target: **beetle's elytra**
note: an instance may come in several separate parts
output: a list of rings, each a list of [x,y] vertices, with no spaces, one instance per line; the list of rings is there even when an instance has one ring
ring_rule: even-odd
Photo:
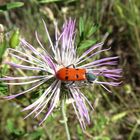
[[[85,69],[81,69],[69,68],[65,67],[67,68],[62,68],[56,73],[56,77],[60,80],[65,81],[79,81],[86,80],[86,79],[85,75],[86,71]]]

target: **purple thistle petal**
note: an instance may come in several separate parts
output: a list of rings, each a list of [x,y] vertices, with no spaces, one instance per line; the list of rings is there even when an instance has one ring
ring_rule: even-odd
[[[71,19],[67,22],[66,23],[64,26],[63,31],[64,31],[62,39],[62,48],[63,50],[68,49],[73,49],[74,48],[71,43],[73,42],[73,38],[75,27],[75,19],[73,22]]]
[[[120,58],[118,57],[107,57],[109,58],[105,58],[91,62],[81,66],[78,66],[82,68],[83,67],[87,68],[85,67],[92,67],[94,65],[95,66],[100,66],[100,64],[103,65],[107,65],[105,64],[110,65],[115,65],[117,61],[112,61],[113,60]],[[111,61],[113,62],[105,62],[107,61]],[[95,65],[95,64],[96,64],[97,65]]]
[[[54,21],[55,33],[55,40],[57,43],[58,39],[58,35],[60,34],[58,29],[58,25],[57,21]]]
[[[53,100],[52,98],[52,102],[49,108],[47,113],[46,114],[44,118],[39,124],[40,125],[44,122],[51,113],[58,102],[59,101],[60,93],[60,88],[58,88],[54,94],[55,94]]]
[[[111,74],[118,75],[122,77],[120,74],[122,73],[122,69],[109,69],[103,68],[99,68],[97,69],[88,69],[88,70],[93,72],[93,74],[99,76],[97,75]]]
[[[46,91],[45,89],[45,91],[38,100],[33,103],[30,105],[24,108],[22,111],[30,110],[31,109],[41,102],[41,104],[44,100],[42,99],[46,99],[45,98],[50,92],[53,88],[55,89],[55,87],[54,87],[56,83],[58,81],[54,81],[47,89]]]
[[[109,65],[117,65],[118,62],[116,61],[113,61],[109,62],[104,62],[99,64],[95,64],[87,66],[85,67],[87,68],[96,67]]]
[[[116,79],[123,77],[121,75],[109,74],[105,74],[104,72],[103,76],[111,79],[118,80]]]
[[[110,50],[112,48],[107,48],[109,49],[104,49],[91,54],[91,55],[86,57],[86,58],[82,60],[75,64],[77,65],[81,63],[94,56],[101,53],[102,52]]]
[[[41,82],[38,84],[30,88],[29,89],[19,93],[15,95],[9,95],[11,96],[2,97],[8,100],[14,99],[15,98],[26,93],[31,91],[39,86],[44,83],[44,82],[45,81]]]
[[[18,53],[23,56],[28,58],[28,59],[33,61],[33,60],[38,64],[42,65],[42,67],[45,63],[42,61],[29,54],[24,53],[20,51],[10,48],[8,48],[8,50],[13,52],[16,53],[14,52]],[[24,47],[22,46],[20,47],[24,49]]]
[[[97,84],[100,84],[112,86],[118,86],[123,82],[108,82],[96,81]]]
[[[9,53],[11,56],[16,58],[25,62],[27,62],[31,64],[36,65],[41,67],[42,65],[37,64],[39,63],[33,63],[35,62],[31,61],[19,56],[12,53]]]
[[[59,84],[61,83],[59,82],[57,81],[58,80],[54,81],[51,85],[41,96],[38,100],[33,103],[22,110],[23,111],[31,109],[35,107],[35,109],[27,115],[24,119],[25,119],[35,112],[39,110],[41,107],[41,110],[37,113],[35,117],[37,117],[43,110],[51,99],[58,87],[58,83]],[[46,100],[46,98],[49,94],[49,96]],[[51,91],[51,95],[50,93]]]
[[[83,111],[84,114],[83,114],[86,119],[88,124],[90,123],[90,120],[87,108],[83,99],[81,95],[80,94],[79,92],[76,96],[77,99],[79,103],[79,106],[80,104]],[[77,92],[78,92],[78,91],[77,90]]]
[[[71,64],[73,60],[76,55],[76,52],[74,46],[74,37],[75,31],[74,33],[75,27],[75,21],[72,21],[71,19],[67,22],[66,22],[65,26],[64,24],[61,40],[61,45],[62,43],[61,47],[61,51],[60,49],[61,53],[61,60],[64,65],[69,65],[69,63]]]
[[[75,100],[77,108],[81,117],[82,119],[83,117],[83,121],[85,117],[85,119],[89,124],[90,122],[90,120],[87,108],[84,102],[82,96],[81,98],[80,93],[77,92],[79,91],[74,88],[70,88],[70,90],[74,100]]]
[[[102,84],[100,84],[104,89],[110,93],[112,93],[109,89]]]
[[[105,69],[97,69],[93,70],[95,69],[92,70],[91,68],[90,72],[94,72],[92,73],[96,76],[102,76],[115,80],[119,80],[117,79],[122,77],[122,75],[120,75],[122,71],[121,69],[109,69],[111,70]]]
[[[11,96],[2,97],[8,100],[10,100],[24,94],[31,91],[36,88],[38,87],[51,78],[53,77],[51,76],[49,77],[48,77],[44,80],[40,82],[32,87],[22,92],[15,95],[9,95]]]
[[[122,69],[105,69],[102,71],[110,73],[116,73],[120,74],[122,71]]]
[[[42,19],[45,29],[46,33],[50,43],[51,47],[52,50],[55,55],[55,52],[52,40],[51,39],[46,25],[45,21]]]
[[[35,36],[38,43],[42,49],[45,53],[49,54],[42,44],[39,38],[38,33],[39,32],[35,31]]]
[[[83,55],[78,59],[80,60],[84,57],[86,56],[91,52],[97,48],[99,48],[103,46],[103,42],[101,43],[99,43],[93,46],[89,49],[83,53]]]
[[[10,62],[5,62],[5,64],[7,64],[13,67],[21,69],[30,70],[34,70],[47,71],[46,69],[38,67],[34,67],[23,65],[17,64]]]
[[[49,96],[49,99],[44,102],[41,106],[45,106],[35,115],[34,119],[35,118],[42,112],[42,109],[43,111],[49,101],[52,97],[52,96]],[[57,91],[56,90],[59,88],[60,90],[61,82],[62,81],[58,81],[58,85],[56,85],[56,89],[52,90],[55,91],[52,93],[52,95],[55,94],[53,93]]]
[[[73,107],[77,116],[78,120],[83,131],[87,128],[86,127],[83,117],[82,119],[77,109],[75,104],[72,102]],[[74,97],[71,97],[71,94],[70,97],[72,98]]]
[[[42,54],[37,51],[34,47],[25,40],[24,39],[20,39],[21,43],[27,47],[36,55],[41,57],[42,59],[43,61],[44,59],[44,58]]]
[[[34,54],[38,55],[39,56],[48,64],[49,64],[49,65],[54,71],[56,73],[55,65],[53,61],[51,59],[47,54],[45,56],[40,53],[31,45],[24,40],[23,39],[21,40],[23,44],[24,44],[30,49],[34,52]]]
[[[5,84],[10,85],[23,85],[35,83],[40,81],[41,80],[46,79],[44,78],[40,79],[24,82],[20,82],[12,83],[14,82],[10,83],[12,82],[6,83],[5,81]]]
[[[105,58],[98,60],[95,61],[91,64],[97,64],[102,63],[106,61],[108,61],[115,60],[119,58],[118,56],[114,57],[111,57]]]
[[[53,64],[51,63],[53,62],[50,63],[50,61],[48,62],[47,60],[49,59],[46,59],[46,57],[50,59],[48,60],[50,60],[52,59],[48,57],[50,56],[45,55],[47,56],[45,56],[40,53],[31,45],[23,39],[21,39],[21,42],[29,48],[32,52],[38,56],[40,56],[44,62],[48,63],[46,64]],[[49,66],[51,67],[52,65]]]
[[[8,81],[15,80],[23,80],[34,79],[38,78],[36,79],[40,78],[44,78],[48,76],[49,75],[45,75],[41,76],[35,76],[21,77],[9,77],[9,76],[4,78],[0,78],[0,80]]]
[[[35,34],[37,41],[38,42],[40,46],[46,54],[50,57],[51,57],[47,51],[42,44],[39,39],[37,31],[36,30]]]
[[[84,97],[84,94],[77,88],[78,91],[81,95],[87,102],[89,106],[90,106],[93,111],[94,111],[94,109],[90,102],[89,101],[85,95]]]
[[[45,56],[45,58],[47,61],[51,69],[53,69],[56,75],[56,66],[52,60],[49,56]]]

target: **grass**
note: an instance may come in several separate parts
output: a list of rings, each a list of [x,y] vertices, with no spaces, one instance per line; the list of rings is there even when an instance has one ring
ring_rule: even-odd
[[[36,1],[38,0],[31,0],[29,1],[24,1],[24,6],[4,12],[0,14],[0,21],[5,27],[7,32],[13,32],[15,28],[19,28],[21,36],[27,39],[31,44],[35,45],[36,43],[34,32],[36,29],[40,34],[41,40],[44,41],[43,44],[47,44],[48,40],[44,34],[44,30],[41,19],[42,17],[46,21],[52,36],[53,36],[53,21],[55,17],[58,21],[58,24],[61,26],[64,20],[69,17],[76,18],[77,22],[83,17],[86,26],[88,23],[90,27],[98,27],[98,30],[94,34],[89,37],[85,35],[83,39],[79,44],[92,39],[96,41],[96,42],[101,41],[104,35],[108,35],[106,39],[104,47],[112,46],[111,53],[106,55],[119,55],[120,57],[119,67],[123,69],[123,84],[119,87],[115,88],[111,88],[112,94],[108,93],[98,86],[88,89],[89,88],[82,89],[96,110],[90,112],[91,119],[91,123],[87,128],[87,130],[83,133],[76,118],[75,114],[72,108],[69,105],[67,110],[68,124],[72,140],[83,140],[87,139],[92,140],[138,140],[140,137],[140,96],[139,92],[140,80],[140,22],[140,2],[137,0],[126,0],[122,2],[121,0],[106,0],[102,1],[98,0],[90,0],[86,1],[80,0],[66,1],[62,1],[41,4]],[[56,109],[55,113],[47,119],[43,126],[38,126],[38,122],[41,118],[33,119],[32,116],[23,121],[23,118],[28,112],[20,112],[21,109],[35,100],[42,91],[39,88],[38,91],[31,94],[36,96],[21,97],[15,100],[9,101],[0,100],[0,139],[7,140],[39,140],[61,140],[66,139],[65,131],[60,108]],[[6,91],[18,91],[24,89],[16,89],[12,87],[7,87],[0,83],[0,92],[1,96],[10,94]],[[12,69],[3,67],[1,62],[0,66],[2,74],[16,74]],[[2,60],[6,59],[4,55]],[[84,28],[87,30],[88,26]]]

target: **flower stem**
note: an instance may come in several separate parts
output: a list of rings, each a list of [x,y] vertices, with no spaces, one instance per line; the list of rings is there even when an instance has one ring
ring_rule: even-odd
[[[70,135],[70,133],[68,127],[66,114],[66,110],[65,103],[65,99],[63,99],[62,102],[62,112],[63,120],[65,127],[67,138],[67,140],[71,140]]]

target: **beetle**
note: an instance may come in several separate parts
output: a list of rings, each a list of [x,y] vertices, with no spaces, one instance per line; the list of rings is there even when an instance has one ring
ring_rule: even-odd
[[[74,64],[73,67],[74,68],[69,67],[70,65],[66,67],[64,67],[60,69],[56,72],[56,78],[62,81],[73,81],[71,82],[80,81],[88,81],[89,83],[93,83],[97,78],[93,73],[85,71],[87,70],[85,69],[75,68]]]

